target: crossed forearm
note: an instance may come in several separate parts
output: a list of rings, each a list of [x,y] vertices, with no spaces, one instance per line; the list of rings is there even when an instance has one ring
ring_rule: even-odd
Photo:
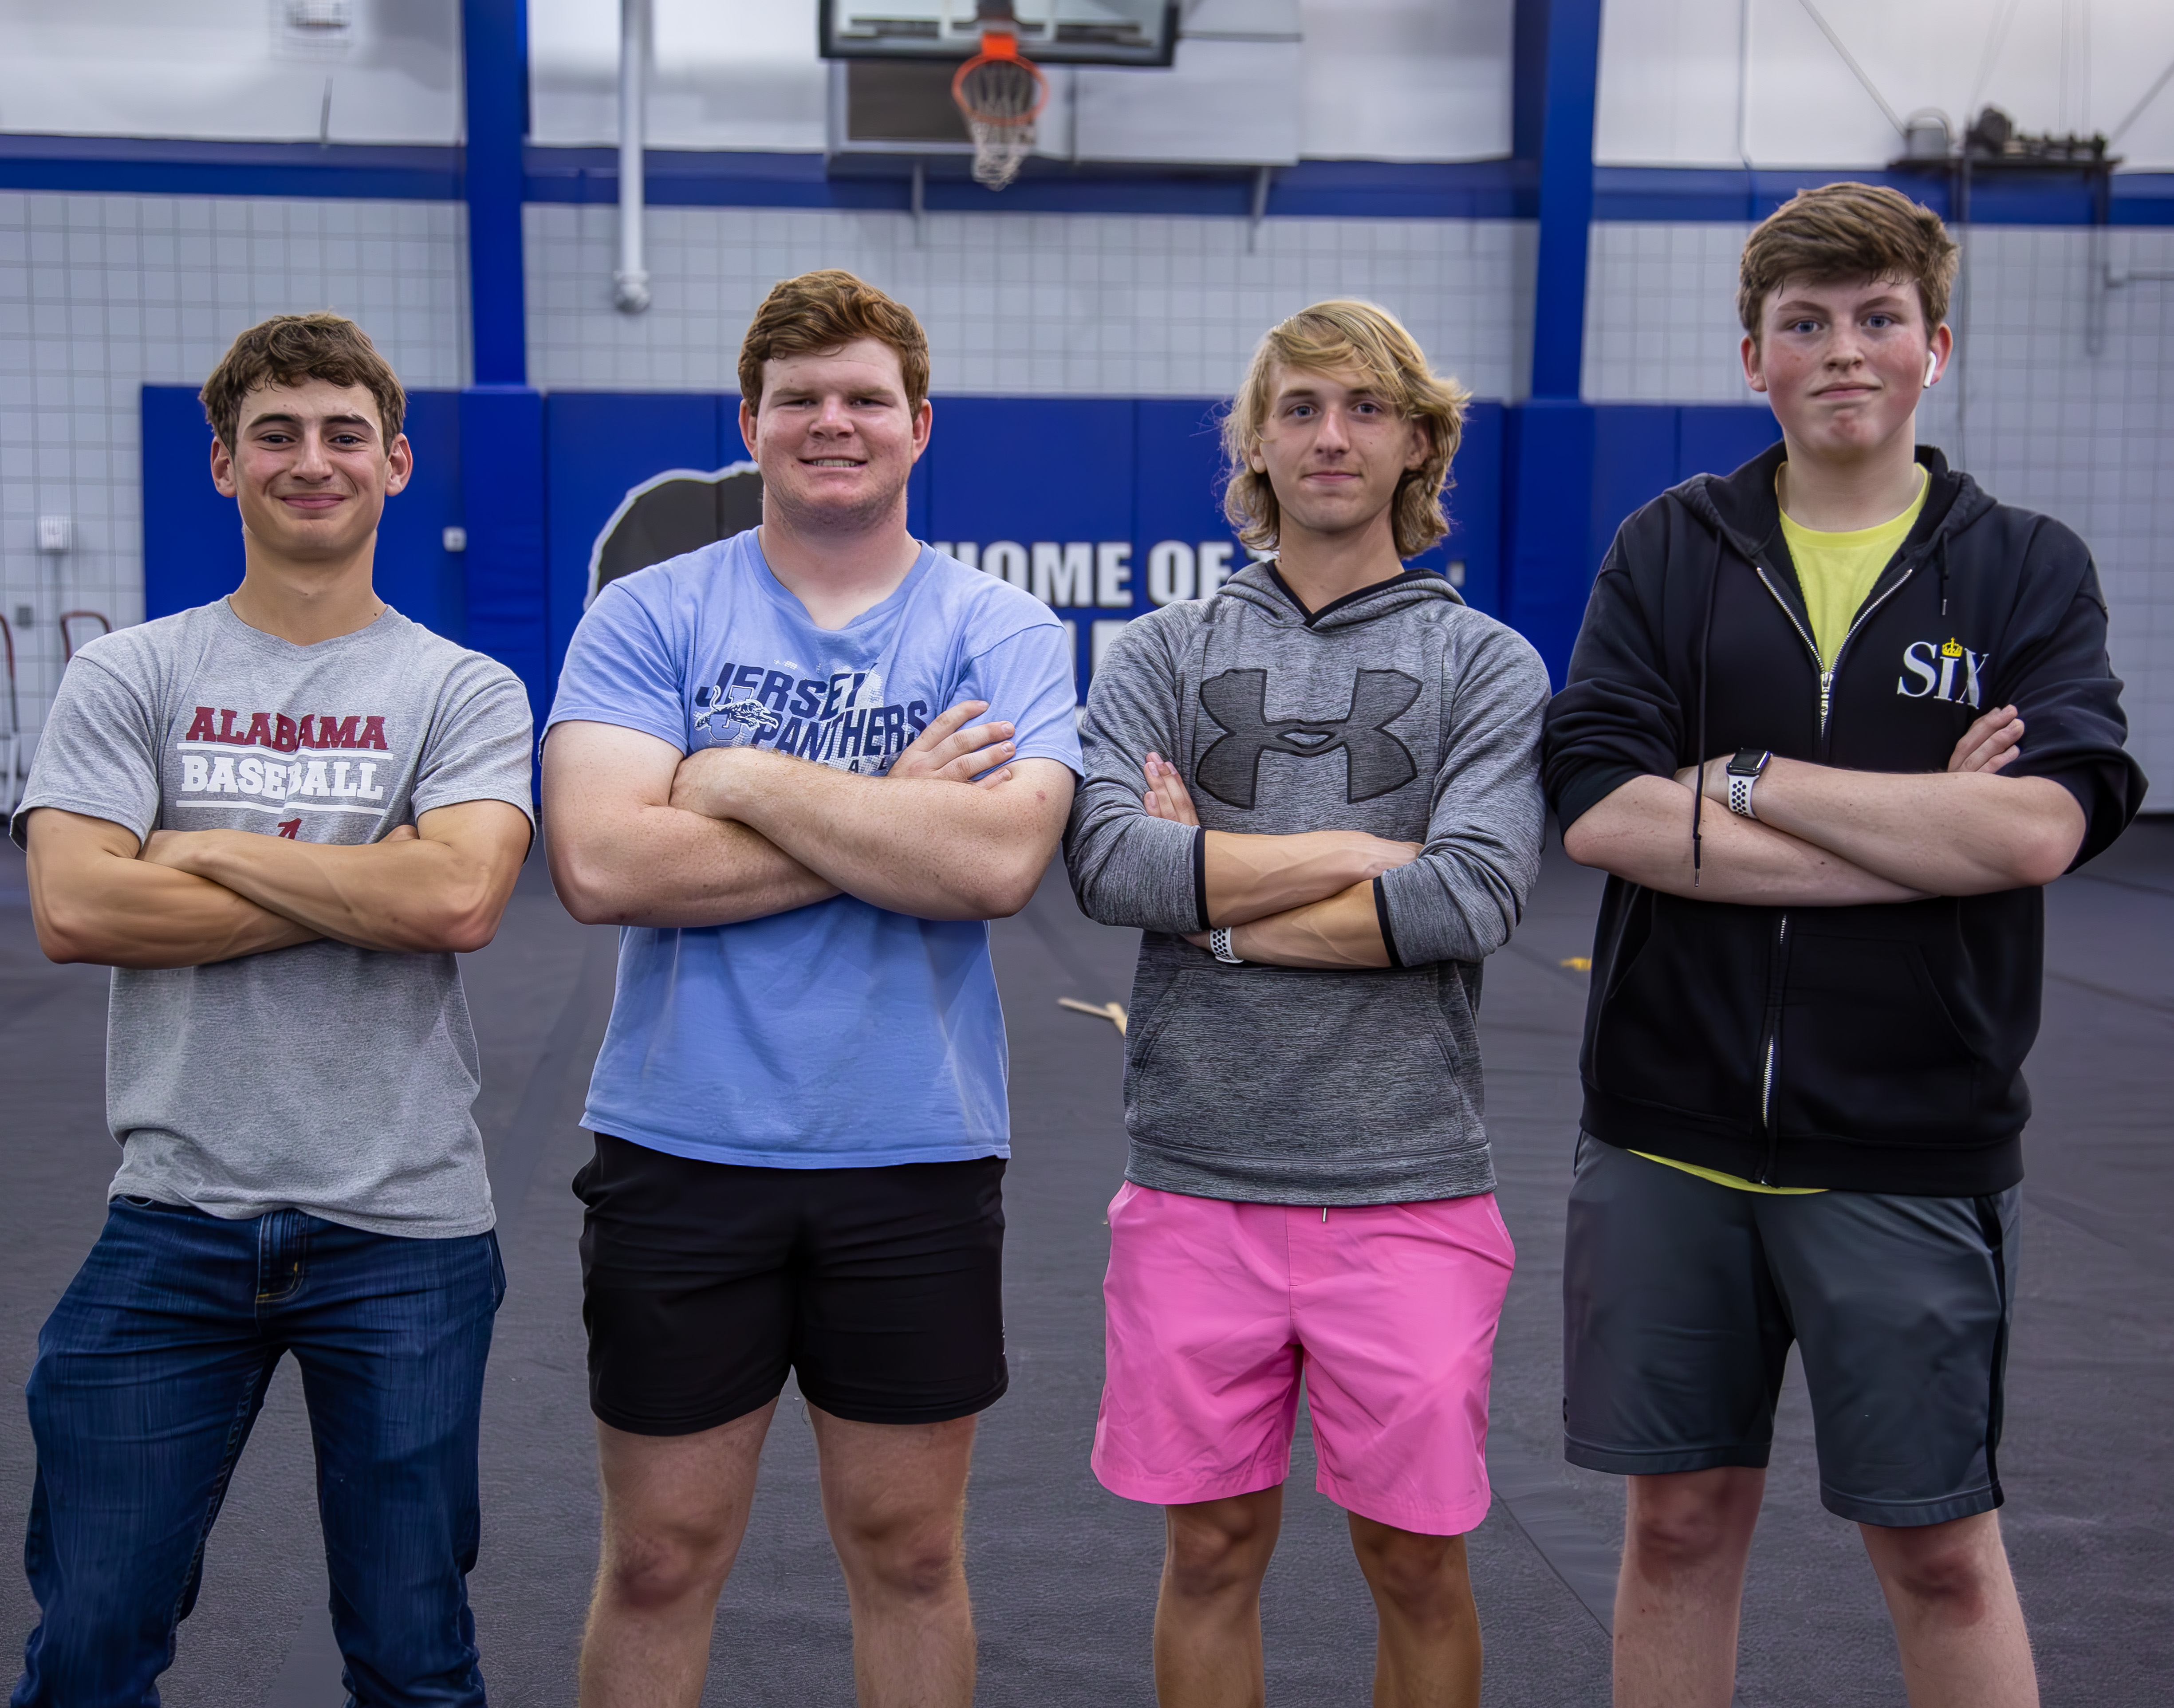
[[[1328,830],[1279,835],[1205,832],[1204,859],[1208,918],[1215,926],[1239,926],[1322,902],[1371,878],[1410,856],[1398,846],[1363,833]]]
[[[1254,920],[1231,930],[1231,949],[1241,959],[1273,965],[1317,968],[1385,968],[1391,964],[1380,928],[1371,878],[1354,884],[1327,898]]]
[[[496,925],[500,904],[487,862],[447,843],[416,836],[360,846],[312,844],[245,832],[220,830],[192,833],[153,842],[146,859],[208,880],[284,919],[306,933],[373,950],[417,954],[473,950],[489,942]]]
[[[90,859],[62,881],[32,882],[34,920],[43,951],[52,959],[149,970],[209,965],[314,941],[321,932],[256,903],[212,880],[118,854]]]
[[[1409,846],[1357,832],[1330,830],[1279,835],[1205,832],[1204,860],[1209,917],[1214,925],[1232,927],[1231,949],[1242,959],[1267,964],[1315,968],[1385,967],[1389,962],[1373,897],[1372,878],[1409,858]]]
[[[1069,795],[1056,799],[1050,774],[1064,775],[1048,761],[1021,761],[1011,779],[986,788],[922,777],[866,777],[760,750],[736,750],[719,759],[700,785],[701,809],[747,827],[820,880],[875,906],[928,919],[985,919],[1008,916],[1024,906],[1047,862]]]
[[[646,805],[586,847],[563,835],[548,844],[558,891],[583,923],[660,928],[695,928],[743,922],[825,901],[841,893],[837,886],[813,873],[753,829],[673,806]]]
[[[1829,849],[1787,833],[1773,824],[1742,819],[1710,799],[1701,818],[1699,859],[1695,871],[1692,843],[1693,792],[1670,779],[1648,776],[1630,779],[1565,829],[1564,845],[1573,860],[1664,893],[1703,900],[1759,905],[1844,905],[1915,900],[1926,893],[1866,869]]]
[[[2066,869],[2081,841],[2085,826],[2080,807],[2062,785],[2043,777],[2010,777],[1982,771],[1903,774],[1858,772],[1777,759],[1754,787],[1752,805],[1760,824],[1811,845],[1867,873],[1924,895],[1967,895],[2049,883]],[[1717,792],[1725,803],[1725,786],[1707,767],[1708,822]]]

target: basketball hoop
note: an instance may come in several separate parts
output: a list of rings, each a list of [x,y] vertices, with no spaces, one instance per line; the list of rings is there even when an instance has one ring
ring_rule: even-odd
[[[964,117],[974,144],[973,179],[993,191],[1000,191],[1014,181],[1036,141],[1036,122],[1049,97],[1046,74],[1019,53],[1015,34],[1006,19],[1004,27],[986,28],[981,37],[981,52],[960,66],[951,82],[953,96]],[[983,23],[996,23],[985,6]]]

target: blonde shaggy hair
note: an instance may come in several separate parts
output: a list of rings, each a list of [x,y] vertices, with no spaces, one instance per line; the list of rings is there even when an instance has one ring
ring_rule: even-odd
[[[1415,557],[1450,532],[1441,505],[1471,392],[1452,377],[1434,375],[1420,347],[1393,314],[1368,301],[1344,299],[1318,302],[1280,322],[1264,335],[1221,425],[1228,469],[1223,509],[1245,545],[1259,552],[1273,549],[1279,539],[1281,511],[1268,475],[1248,464],[1274,404],[1278,370],[1290,367],[1319,373],[1354,367],[1367,376],[1382,399],[1404,419],[1421,422],[1426,427],[1430,451],[1420,468],[1403,473],[1392,505],[1392,526],[1398,559]]]

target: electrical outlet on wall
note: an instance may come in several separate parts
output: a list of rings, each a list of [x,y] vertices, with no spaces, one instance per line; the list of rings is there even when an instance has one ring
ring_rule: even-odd
[[[31,629],[35,621],[35,607],[27,603],[18,603],[14,608],[14,625],[18,630]]]

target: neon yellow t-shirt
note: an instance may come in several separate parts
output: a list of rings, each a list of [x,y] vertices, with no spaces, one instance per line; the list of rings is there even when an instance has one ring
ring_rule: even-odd
[[[1781,526],[1803,592],[1824,671],[1831,671],[1851,624],[1877,580],[1916,523],[1927,499],[1930,482],[1921,469],[1917,496],[1901,515],[1873,527],[1846,532],[1823,532],[1805,528],[1782,512]]]
[[[1905,511],[1890,521],[1861,531],[1824,532],[1804,528],[1782,512],[1781,524],[1806,604],[1824,671],[1831,671],[1852,621],[1876,581],[1915,524],[1927,499],[1930,482],[1922,470],[1917,495]],[[1766,1186],[1721,1171],[1640,1151],[1633,1154],[1733,1189],[1778,1195],[1810,1195],[1825,1189]]]
[[[1698,1176],[1720,1185],[1741,1191],[1775,1195],[1813,1195],[1828,1189],[1809,1187],[1784,1187],[1765,1185],[1724,1172],[1641,1151],[1632,1151],[1633,1154]]]

